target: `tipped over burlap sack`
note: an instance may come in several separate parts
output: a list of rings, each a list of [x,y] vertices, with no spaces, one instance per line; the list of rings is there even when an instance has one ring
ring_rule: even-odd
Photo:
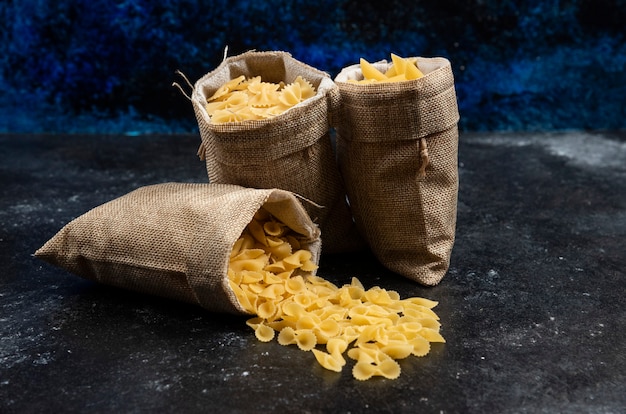
[[[435,285],[443,278],[448,268],[455,237],[458,184],[457,156],[459,116],[450,61],[443,58],[417,58],[418,67],[426,76],[406,82],[361,84],[349,83],[349,79],[363,79],[359,64],[344,68],[335,78],[341,93],[342,109],[337,128],[338,158],[356,224],[380,262],[391,270],[425,285]],[[373,65],[383,72],[389,68],[389,63],[382,61]]]
[[[214,70],[204,76],[195,83],[191,99],[199,127],[202,143],[199,150],[199,156],[205,160],[209,181],[213,183],[227,183],[253,188],[280,188],[296,193],[313,202],[304,206],[321,229],[325,252],[331,253],[353,250],[364,245],[356,230],[347,204],[345,191],[337,165],[330,138],[330,131],[339,108],[339,90],[329,75],[299,61],[286,52],[256,52],[252,51],[226,59]],[[219,88],[227,82],[242,75],[248,78],[260,76],[264,82],[291,84],[299,75],[315,87],[317,95],[304,101],[281,114],[269,119],[213,124],[206,110],[207,99]]]
[[[241,314],[247,313],[240,305],[229,285],[227,271],[233,246],[257,211],[262,207],[298,234],[302,248],[311,251],[314,263],[318,264],[321,245],[319,228],[313,223],[297,198],[291,192],[275,189],[250,189],[232,185],[185,183],[165,183],[140,188],[91,210],[67,224],[35,253],[36,257],[88,279],[109,285],[197,304],[211,311]]]

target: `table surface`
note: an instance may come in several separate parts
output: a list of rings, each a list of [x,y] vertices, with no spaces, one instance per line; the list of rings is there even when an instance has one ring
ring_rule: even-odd
[[[319,275],[340,284],[357,275],[367,288],[376,285],[398,291],[402,297],[419,296],[437,300],[446,344],[434,344],[429,355],[401,360],[402,375],[396,380],[377,379],[361,382],[352,378],[350,364],[340,374],[322,369],[309,351],[258,341],[241,316],[214,314],[195,306],[96,284],[35,259],[31,254],[72,219],[94,207],[143,185],[172,181],[207,182],[203,163],[197,157],[198,136],[108,136],[0,135],[0,412],[291,412],[444,413],[585,412],[614,413],[626,411],[625,237],[626,233],[626,132],[566,132],[545,134],[481,133],[461,134],[459,150],[460,183],[457,234],[450,270],[438,287],[423,287],[386,270],[368,253],[323,255]]]

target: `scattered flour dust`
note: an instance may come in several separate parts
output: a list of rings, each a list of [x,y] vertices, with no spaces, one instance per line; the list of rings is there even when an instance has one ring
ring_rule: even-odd
[[[581,131],[571,131],[573,132],[553,133],[491,134],[476,137],[476,142],[491,145],[515,147],[538,146],[546,148],[548,152],[556,156],[566,158],[573,164],[580,167],[600,167],[611,168],[626,171],[626,141],[613,139],[602,133],[589,133]]]

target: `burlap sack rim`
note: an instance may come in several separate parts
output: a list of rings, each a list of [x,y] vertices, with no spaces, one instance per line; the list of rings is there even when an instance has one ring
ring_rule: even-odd
[[[287,190],[275,188],[265,190],[269,193],[267,197],[260,206],[265,208],[280,221],[281,221],[294,231],[303,236],[311,235],[310,237],[300,240],[309,243],[314,242],[321,237],[321,232],[319,228],[310,218],[306,210],[302,204],[302,201],[311,202],[307,200],[303,200],[299,195]],[[286,223],[281,216],[270,207],[266,207],[266,204],[274,204],[288,200],[293,200],[293,204],[299,216],[307,217],[311,225],[309,226],[303,226],[307,234],[303,233],[302,229],[294,228],[293,224]],[[303,223],[294,223],[298,225]],[[264,191],[259,189],[258,191]]]
[[[385,96],[389,96],[395,92],[404,92],[408,90],[421,90],[420,86],[429,81],[429,77],[437,76],[437,72],[451,68],[451,64],[449,60],[443,57],[422,57],[418,56],[408,58],[416,58],[418,62],[418,66],[423,69],[424,77],[417,79],[400,82],[376,83],[371,83],[359,84],[348,82],[351,79],[360,80],[364,78],[359,64],[354,64],[343,68],[335,78],[334,81],[340,88],[343,91],[357,92],[361,94],[378,94],[382,92]],[[386,60],[381,60],[371,64],[381,71],[386,71],[389,67],[392,64]],[[437,92],[433,94],[422,94],[422,97],[431,97],[436,96],[441,92]],[[454,85],[453,80],[449,86]]]
[[[254,164],[262,165],[304,150],[314,145],[328,133],[328,127],[322,127],[319,122],[306,122],[306,113],[321,112],[316,105],[325,105],[323,101],[318,100],[305,106],[295,107],[284,113],[285,117],[274,120],[273,124],[259,125],[253,130],[233,131],[215,131],[211,138],[220,144],[213,149],[213,155],[220,163],[233,166]],[[255,159],[244,158],[251,151],[255,151],[256,155]],[[243,131],[247,133],[244,140],[241,135]]]
[[[319,100],[328,100],[328,95],[338,95],[337,86],[328,73],[322,71],[300,61],[294,58],[289,52],[281,51],[258,51],[252,50],[238,55],[229,57],[225,59],[213,70],[209,72],[196,81],[194,85],[191,97],[191,102],[196,108],[206,125],[208,129],[217,133],[240,132],[264,127],[275,122],[276,119],[287,118],[293,108],[306,107],[313,104]],[[218,124],[212,124],[205,107],[207,97],[204,93],[203,87],[207,80],[231,64],[251,57],[269,57],[282,58],[299,67],[304,71],[317,75],[320,79],[319,83],[316,87],[316,95],[298,104],[286,111],[274,117],[262,120],[249,120],[238,122]],[[337,99],[330,99],[329,105],[331,112],[333,111],[332,104]],[[315,84],[314,80],[304,78]]]

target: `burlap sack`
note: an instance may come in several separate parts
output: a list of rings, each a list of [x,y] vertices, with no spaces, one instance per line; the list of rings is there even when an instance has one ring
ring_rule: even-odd
[[[245,313],[228,284],[227,272],[230,254],[234,244],[259,208],[264,208],[300,235],[302,247],[312,252],[312,261],[318,263],[320,250],[319,230],[294,195],[286,191],[274,189],[258,190],[231,185],[178,183],[168,183],[143,187],[93,209],[69,223],[36,252],[35,256],[90,280],[145,293],[167,297],[196,304],[215,312]]]
[[[217,68],[200,79],[195,83],[191,99],[198,123],[202,142],[199,151],[200,157],[205,159],[210,182],[235,184],[252,188],[280,188],[296,193],[313,202],[304,206],[321,229],[325,252],[331,253],[352,250],[361,246],[346,200],[345,190],[337,166],[330,138],[330,130],[339,105],[339,91],[329,75],[298,61],[285,52],[248,52],[243,54],[225,59]],[[261,76],[263,81],[275,83],[284,82],[289,85],[299,74],[316,88],[317,94],[276,117],[265,120],[251,120],[234,123],[212,124],[205,108],[208,98],[227,81],[242,75],[248,77]]]
[[[335,79],[341,92],[342,110],[337,128],[338,158],[356,224],[380,262],[391,270],[426,285],[435,285],[443,278],[448,268],[455,236],[458,181],[457,159],[458,133],[457,125],[459,118],[452,71],[449,61],[443,58],[418,58],[418,66],[426,76],[416,80],[394,83],[353,84],[346,80],[363,78],[359,65],[353,65],[342,70]],[[389,63],[382,61],[374,64],[379,70],[386,71]]]

